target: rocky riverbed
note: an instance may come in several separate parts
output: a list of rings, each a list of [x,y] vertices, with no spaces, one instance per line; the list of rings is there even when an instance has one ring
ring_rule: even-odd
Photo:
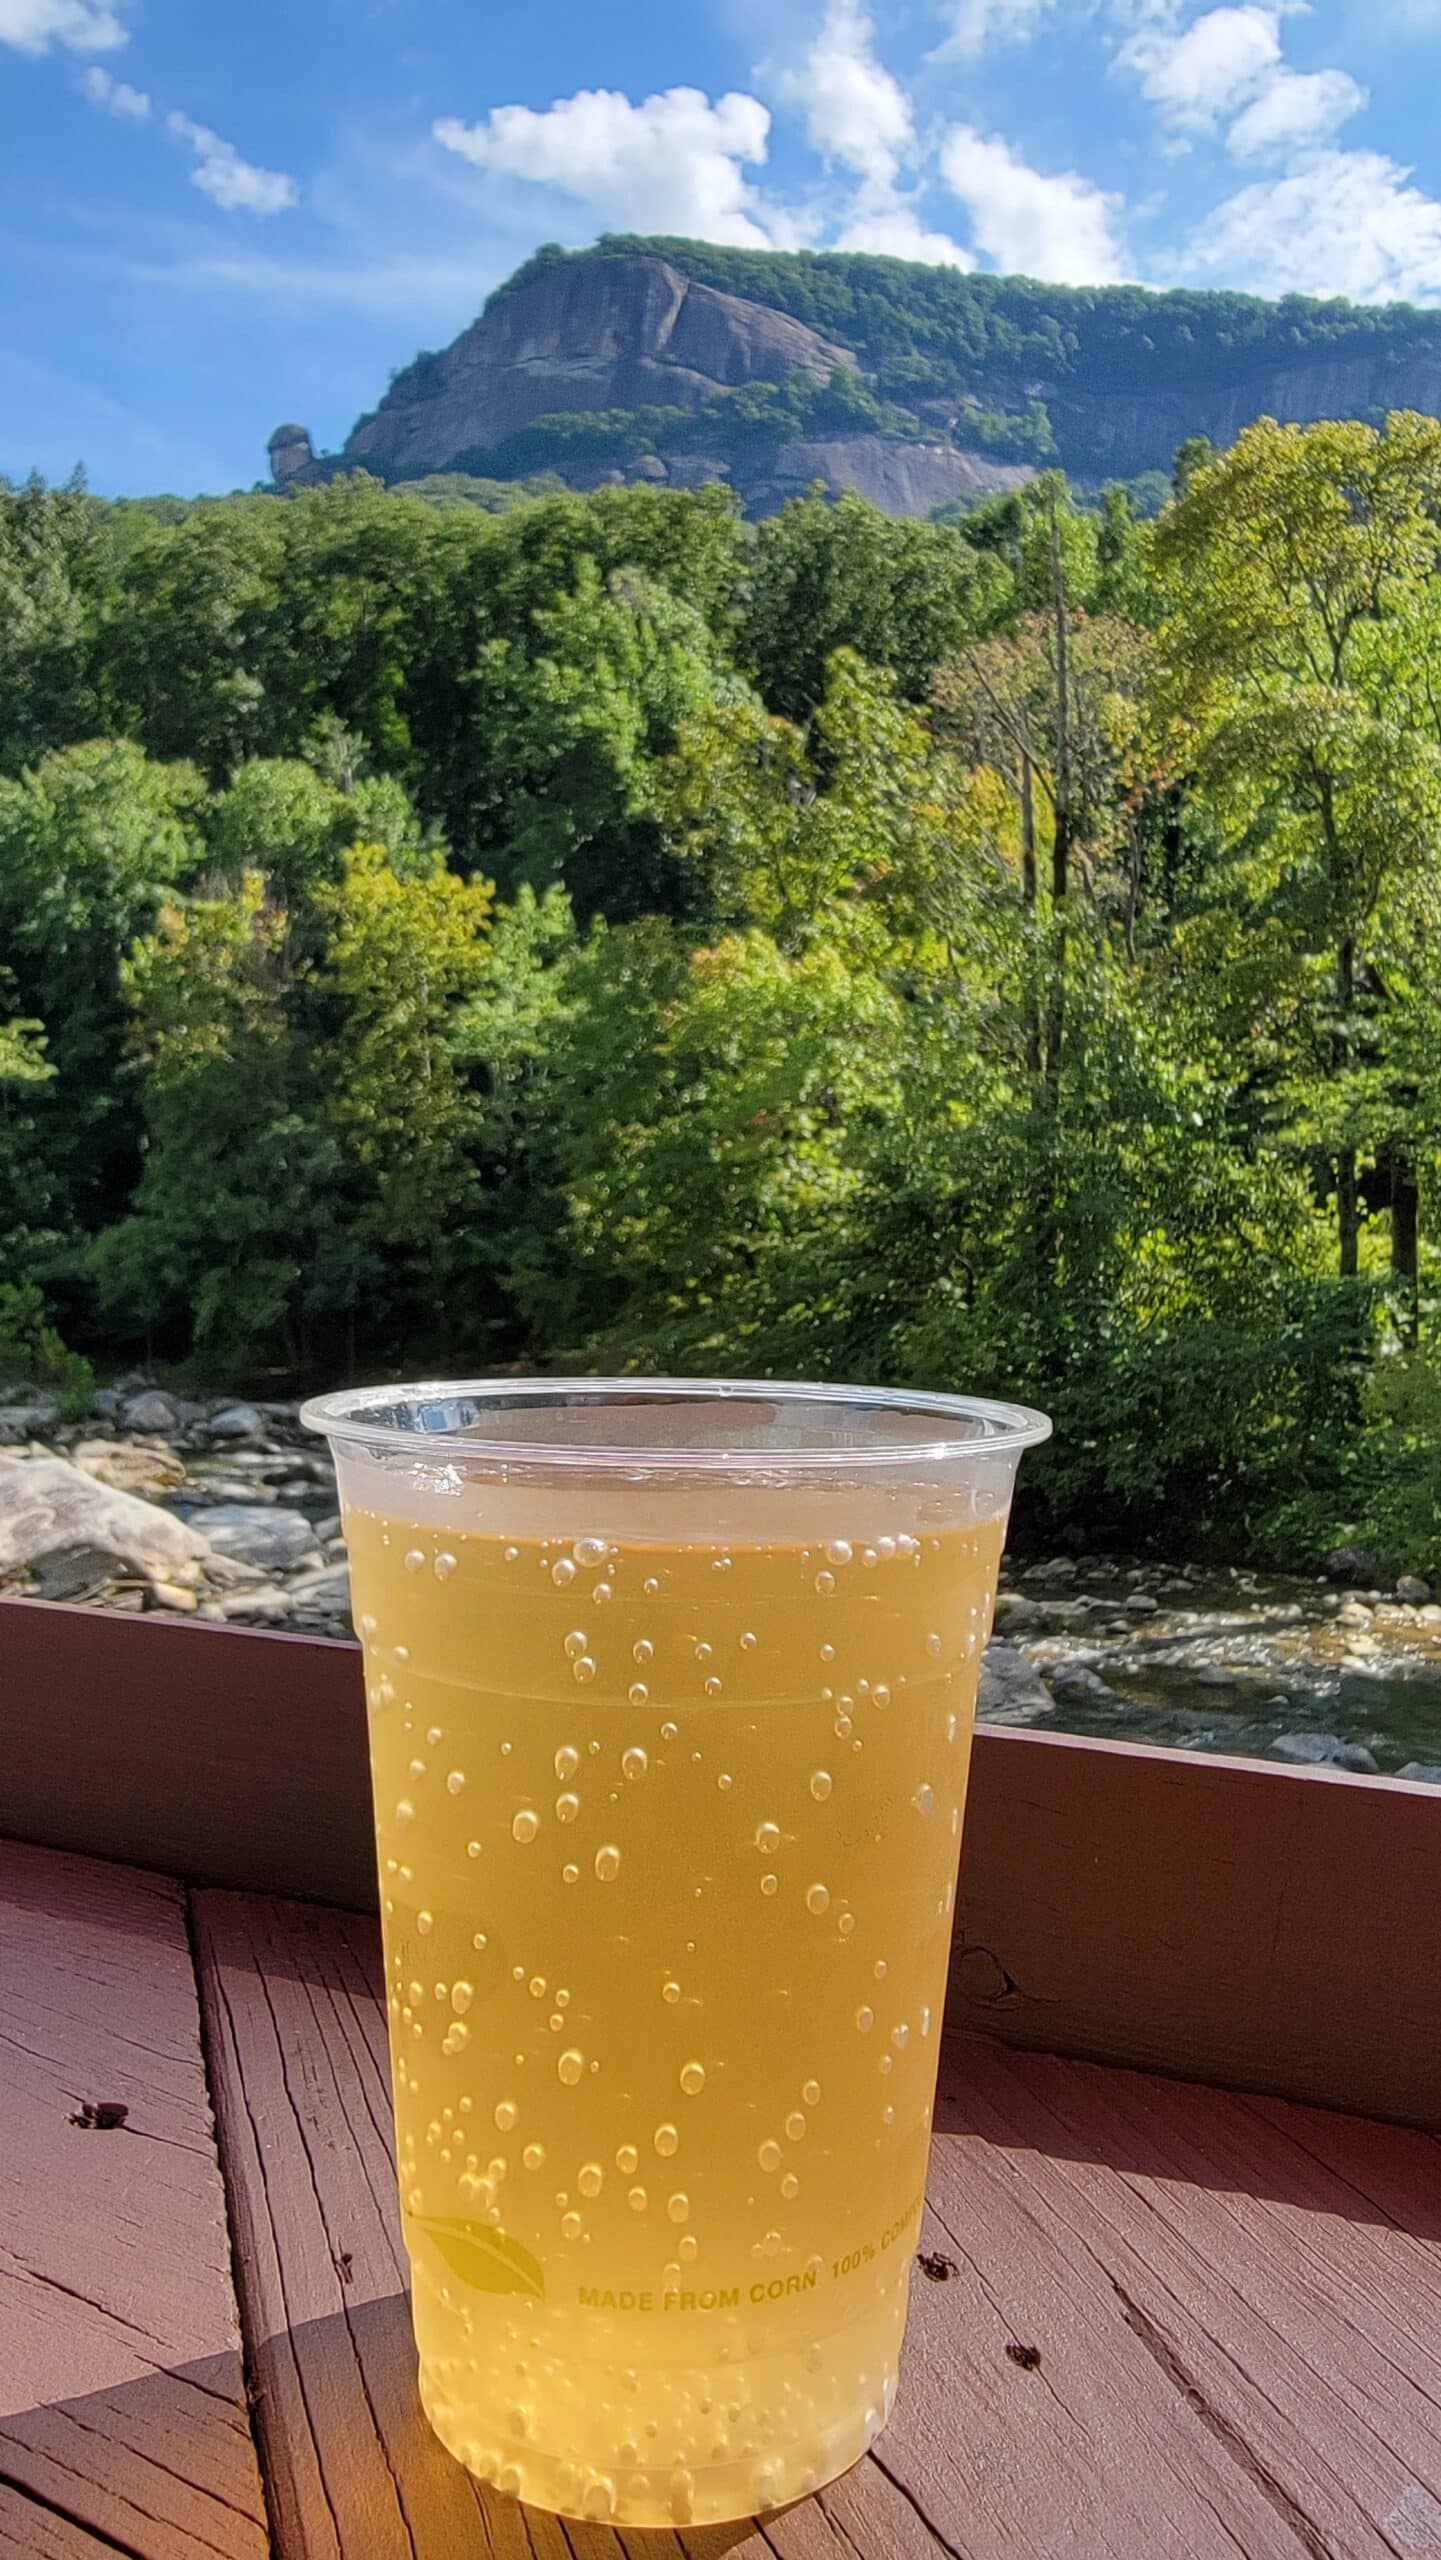
[[[1008,1563],[982,1679],[980,1716],[994,1722],[1441,1781],[1441,1603],[1418,1581],[1384,1589],[1366,1556],[1340,1554],[1327,1581],[1086,1556]],[[52,1397],[19,1391],[0,1404],[0,1591],[127,1611],[155,1610],[336,1638],[351,1636],[350,1597],[333,1472],[326,1447],[300,1430],[295,1404],[186,1397],[139,1383],[98,1392],[84,1417],[65,1421]]]

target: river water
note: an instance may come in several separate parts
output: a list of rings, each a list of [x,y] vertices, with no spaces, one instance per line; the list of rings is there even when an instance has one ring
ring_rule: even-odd
[[[1232,1569],[1168,1568],[1083,1558],[1012,1564],[1003,1579],[992,1658],[1004,1676],[988,1710],[997,1721],[1216,1752],[1269,1756],[1441,1778],[1441,1605],[1403,1603],[1388,1593]]]

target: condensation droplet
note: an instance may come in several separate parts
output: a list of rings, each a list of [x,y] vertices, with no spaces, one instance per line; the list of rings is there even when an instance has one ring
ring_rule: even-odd
[[[453,1796],[458,1796],[463,1790],[466,1784],[466,1777],[464,1771],[454,1770],[447,1774],[446,1784],[448,1792]]]
[[[537,2142],[532,2142],[525,2147],[522,2153],[523,2166],[529,2171],[536,2171],[543,2165],[545,2157],[544,2147]]]
[[[788,2172],[781,2180],[779,2192],[785,2201],[793,2201],[798,2194],[800,2183],[798,2177],[793,2173]]]
[[[639,2155],[635,2145],[623,2144],[616,2150],[616,2166],[622,2175],[633,2176],[638,2166]]]
[[[462,2021],[456,2020],[448,2028],[441,2042],[441,2051],[447,2055],[453,2055],[463,2049],[467,2042],[469,2031]]]
[[[667,1720],[662,1723],[660,1730],[662,1739],[668,1741],[677,1738],[678,1728],[674,1720]]]
[[[653,2139],[656,2152],[660,2157],[669,2157],[675,2154],[679,2146],[679,2134],[676,2127],[669,2123],[663,2123],[656,2127]]]
[[[740,1648],[744,1651],[750,1651],[755,1649],[758,1643],[758,1637],[754,1631],[747,1630],[742,1633],[739,1639]]]
[[[811,1775],[809,1783],[811,1796],[818,1802],[823,1802],[830,1796],[832,1789],[832,1779],[829,1773],[823,1769],[817,1769]]]
[[[805,1899],[807,1908],[814,1916],[822,1916],[829,1907],[830,1897],[828,1888],[823,1883],[813,1883],[806,1891]]]
[[[395,1803],[394,1818],[398,1825],[404,1826],[414,1819],[415,1808],[412,1801],[402,1797]]]
[[[579,1866],[573,1863],[567,1863],[562,1870],[562,1879],[565,1884],[573,1884],[579,1879],[580,1871]]]
[[[620,1871],[621,1853],[618,1847],[613,1844],[605,1844],[596,1851],[594,1862],[594,1870],[598,1879],[603,1882],[613,1880]]]
[[[855,2022],[859,2031],[866,2033],[870,2031],[874,2023],[874,2012],[870,2006],[862,2004],[855,2013]]]
[[[834,1593],[836,1586],[834,1574],[823,1569],[814,1576],[814,1588],[819,1596],[829,1596]]]
[[[795,2110],[786,2116],[784,2128],[788,2139],[793,2142],[798,2141],[805,2136],[807,2129],[807,2118],[799,2110]]]
[[[688,2196],[683,2192],[678,2191],[669,2197],[666,2210],[671,2223],[680,2224],[688,2221],[690,2209]]]
[[[779,2169],[783,2156],[779,2144],[772,2139],[768,2139],[760,2144],[757,2155],[759,2164],[764,2171],[773,2172]]]
[[[755,1834],[755,1845],[762,1855],[769,1856],[773,1855],[780,1844],[781,1835],[779,1828],[774,1822],[764,1821],[758,1825]]]
[[[622,1771],[627,1779],[637,1781],[644,1777],[648,1768],[648,1758],[644,1749],[639,1746],[632,1746],[623,1752],[621,1762]]]
[[[575,1820],[581,1809],[581,1801],[578,1795],[570,1792],[564,1792],[556,1798],[554,1810],[557,1820],[563,1824]]]
[[[422,1935],[428,1934],[433,1926],[433,1916],[428,1909],[423,1909],[416,1912],[416,1924],[418,1932]]]
[[[457,1569],[458,1560],[455,1555],[443,1550],[437,1553],[434,1560],[434,1572],[437,1580],[446,1581]]]
[[[535,1840],[539,1830],[539,1818],[535,1810],[527,1808],[517,1812],[513,1818],[511,1826],[512,1837],[518,1844],[525,1845]]]
[[[909,2027],[906,2023],[900,2022],[891,2030],[891,2042],[899,2050],[903,2050],[909,2042]]]
[[[842,1540],[834,1540],[827,1543],[825,1551],[828,1562],[842,1566],[852,1561],[853,1549],[849,1542]]]
[[[773,1896],[779,1891],[779,1878],[773,1870],[769,1870],[761,1875],[759,1882],[761,1894],[769,1898]]]
[[[582,1654],[572,1662],[572,1676],[579,1685],[587,1685],[595,1678],[596,1666],[593,1658],[586,1654]]]
[[[662,1987],[662,1997],[665,2002],[672,2004],[678,2002],[681,1997],[681,1988],[678,1982],[673,1979],[667,1979]]]
[[[914,1799],[917,1809],[923,1814],[928,1814],[933,1810],[935,1801],[934,1790],[929,1784],[923,1784],[918,1790]]]
[[[573,1660],[585,1653],[587,1642],[586,1636],[583,1630],[576,1629],[566,1633],[563,1644],[563,1649],[568,1659]]]
[[[557,1587],[563,1588],[575,1580],[576,1568],[571,1559],[562,1557],[551,1567],[551,1579]]]
[[[928,1633],[925,1639],[926,1649],[931,1658],[938,1658],[942,1650],[942,1640],[940,1634],[934,1631]]]
[[[424,1551],[419,1548],[411,1548],[404,1555],[404,1568],[407,1573],[414,1574],[424,1569],[427,1559]]]
[[[578,2211],[572,2210],[564,2214],[560,2225],[562,2236],[569,2240],[578,2239],[583,2229],[583,2219]]]
[[[474,1997],[473,1986],[466,1979],[456,1979],[450,1987],[450,2004],[455,2013],[459,2015],[467,2011],[472,2004]]]
[[[692,2096],[700,2093],[704,2086],[706,2076],[704,2066],[698,2061],[692,2060],[683,2065],[679,2075],[679,2084],[684,2093]]]
[[[635,2185],[628,2190],[627,2203],[633,2211],[643,2212],[647,2205],[647,2192],[643,2185]]]
[[[886,1683],[876,1683],[873,1687],[871,1693],[872,1704],[878,1709],[885,1710],[891,1702],[891,1690]]]
[[[570,2048],[561,2053],[557,2062],[557,2076],[564,2085],[573,2086],[579,2083],[584,2069],[584,2058],[578,2050]]]
[[[837,1927],[838,1933],[842,1938],[847,1937],[853,1932],[855,1925],[855,1919],[853,1914],[849,1912],[843,1912],[838,1916]]]

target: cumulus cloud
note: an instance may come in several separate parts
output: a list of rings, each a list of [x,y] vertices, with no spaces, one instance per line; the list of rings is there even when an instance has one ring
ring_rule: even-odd
[[[116,10],[101,0],[0,0],[0,43],[31,55],[44,54],[55,44],[82,54],[120,49],[128,40],[128,31]]]
[[[1441,205],[1412,183],[1412,172],[1379,152],[1331,149],[1316,152],[1294,171],[1244,187],[1210,213],[1185,248],[1180,269],[1189,276],[1205,274],[1267,294],[1294,292],[1344,295],[1359,301],[1441,301]]]
[[[728,93],[713,103],[697,89],[680,87],[634,102],[619,91],[581,91],[540,112],[520,105],[498,107],[474,125],[455,117],[442,118],[432,127],[436,141],[492,175],[552,187],[598,210],[608,222],[643,231],[675,232],[738,245],[767,246],[771,236],[743,173],[766,159],[771,117],[758,99],[743,93]]]
[[[826,161],[841,165],[875,186],[892,186],[914,138],[911,105],[899,83],[875,56],[873,23],[855,0],[833,0],[800,70],[785,82],[785,93],[801,110],[809,140]]]
[[[91,64],[81,74],[80,85],[83,93],[92,104],[116,118],[137,122],[149,121],[152,111],[152,101],[148,94],[116,79],[99,65]]]
[[[1081,283],[1120,281],[1124,272],[1116,234],[1121,201],[1074,172],[1049,175],[1026,164],[1000,137],[986,136],[973,126],[958,126],[946,136],[940,151],[940,170],[947,187],[968,210],[977,247],[1005,271],[1023,273],[1044,281]]]
[[[846,224],[835,244],[840,249],[890,256],[927,264],[973,269],[975,261],[971,253],[946,235],[927,228],[909,204],[895,199],[869,210],[858,210]]]
[[[1227,147],[1240,160],[1286,158],[1296,152],[1329,140],[1347,119],[1367,104],[1367,92],[1348,74],[1335,68],[1303,75],[1281,67],[1228,128]]]
[[[1279,7],[1262,6],[1259,0],[1243,0],[1243,5],[1214,7],[1179,33],[1162,23],[1141,26],[1123,45],[1117,57],[1120,67],[1136,75],[1143,93],[1178,129],[1207,130],[1245,105],[1280,66]]]
[[[196,163],[190,181],[223,210],[273,215],[296,205],[299,190],[292,177],[248,163],[231,143],[176,109],[165,118],[168,132],[195,156]]]
[[[978,56],[994,43],[1028,41],[1057,4],[1057,0],[950,0],[944,14],[951,20],[951,34],[938,50],[937,58]]]

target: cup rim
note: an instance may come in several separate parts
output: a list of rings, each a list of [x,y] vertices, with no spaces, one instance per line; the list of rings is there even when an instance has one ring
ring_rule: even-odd
[[[908,1390],[789,1381],[641,1376],[637,1377],[539,1376],[422,1381],[336,1391],[306,1400],[298,1419],[310,1431],[372,1450],[531,1469],[616,1474],[854,1473],[987,1456],[1016,1455],[1050,1437],[1052,1422],[1039,1411],[1006,1401]],[[749,1448],[586,1444],[470,1436],[462,1430],[374,1417],[407,1402],[420,1406],[469,1396],[518,1413],[568,1400],[641,1402],[762,1400],[935,1419],[935,1437],[878,1438],[860,1448],[822,1441],[768,1450]]]

